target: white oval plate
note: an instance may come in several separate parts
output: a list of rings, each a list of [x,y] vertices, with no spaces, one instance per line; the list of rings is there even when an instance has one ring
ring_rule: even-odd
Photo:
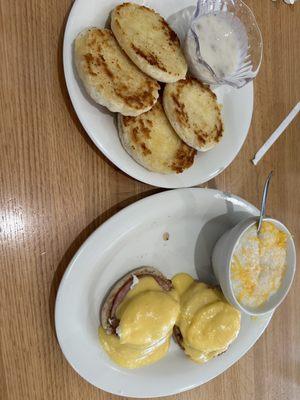
[[[181,189],[157,194],[135,203],[116,214],[95,231],[81,247],[66,270],[57,295],[55,314],[55,321],[58,340],[64,355],[72,366],[82,377],[95,386],[113,394],[140,398],[172,395],[198,386],[210,380],[227,369],[250,349],[263,332],[271,319],[271,315],[253,319],[246,315],[242,315],[241,330],[236,340],[225,353],[203,365],[199,365],[188,359],[174,342],[166,357],[154,365],[135,370],[125,370],[112,363],[98,342],[97,331],[99,324],[99,308],[106,291],[124,274],[136,267],[144,265],[155,266],[169,277],[183,271],[208,282],[214,283],[210,260],[212,249],[216,241],[224,232],[242,219],[258,214],[258,209],[240,198],[216,190],[196,189]],[[169,241],[163,241],[163,232],[169,232]]]
[[[73,61],[73,48],[74,40],[78,33],[86,27],[94,26],[105,27],[110,11],[117,5],[123,2],[114,0],[76,0],[69,16],[65,31],[63,56],[65,77],[70,97],[76,112],[84,128],[94,143],[108,159],[127,174],[138,180],[154,186],[169,188],[190,187],[206,182],[222,172],[235,158],[243,144],[249,130],[253,109],[253,83],[248,84],[244,88],[227,93],[221,88],[217,93],[218,99],[223,105],[223,116],[225,128],[224,137],[218,146],[206,153],[198,153],[193,166],[181,174],[165,175],[148,171],[133,160],[122,147],[118,135],[113,115],[103,107],[99,106],[88,97],[77,76]],[[154,0],[143,2],[136,0],[137,3],[144,3],[152,7],[166,18],[184,8],[196,3],[192,0]]]

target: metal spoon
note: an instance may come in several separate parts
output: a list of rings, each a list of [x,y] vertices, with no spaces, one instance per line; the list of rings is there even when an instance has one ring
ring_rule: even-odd
[[[269,187],[270,182],[273,172],[274,171],[271,171],[267,178],[267,179],[264,186],[261,204],[261,210],[259,219],[258,224],[257,234],[259,234],[261,229],[263,220],[265,216],[266,204]]]

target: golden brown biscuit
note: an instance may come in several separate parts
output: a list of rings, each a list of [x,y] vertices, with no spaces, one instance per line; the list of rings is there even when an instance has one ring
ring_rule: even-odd
[[[180,46],[179,40],[176,34],[162,17],[152,9],[133,3],[125,3],[118,6],[113,10],[111,20],[111,27],[117,40],[122,48],[136,65],[145,73],[155,79],[162,82],[174,82],[185,77],[187,70],[187,64]]]
[[[159,84],[139,70],[135,65],[120,48],[111,31],[107,29],[103,29],[91,28],[84,31],[77,36],[75,43],[75,60],[78,72],[89,95],[98,103],[106,107],[113,112],[118,112],[125,115],[134,116],[138,115],[151,109],[157,100],[158,96]]]
[[[181,80],[175,83],[167,84],[165,87],[163,97],[163,103],[166,114],[172,126],[181,139],[190,146],[200,151],[206,151],[211,149],[221,140],[223,133],[223,125],[220,106],[217,102],[216,95],[207,87],[203,85],[196,79],[189,78],[185,80]]]
[[[159,100],[151,110],[137,117],[124,117],[120,115],[118,121],[120,138],[123,145],[127,152],[140,164],[151,171],[167,174],[175,173],[180,173],[191,166],[193,163],[196,151],[185,144],[174,131],[165,114]]]

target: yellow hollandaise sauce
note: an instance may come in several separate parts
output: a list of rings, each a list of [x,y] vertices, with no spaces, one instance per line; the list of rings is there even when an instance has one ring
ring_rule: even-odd
[[[179,297],[175,290],[164,291],[154,278],[148,276],[139,279],[135,285],[127,294],[117,309],[116,315],[120,322],[115,334],[108,335],[103,328],[99,327],[99,338],[103,347],[112,360],[119,365],[126,368],[136,368],[154,363],[163,357],[168,350],[174,325],[180,312]]]
[[[241,317],[240,312],[228,303],[219,289],[210,287],[204,283],[194,280],[190,275],[183,273],[174,276],[172,280],[175,289],[180,299],[180,312],[176,324],[180,330],[182,337],[182,344],[187,355],[193,360],[198,363],[204,363],[219,354],[227,350],[228,347],[237,336],[240,329],[240,321]]]

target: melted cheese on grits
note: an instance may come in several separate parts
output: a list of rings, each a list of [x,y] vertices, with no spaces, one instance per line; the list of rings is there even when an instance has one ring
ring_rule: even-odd
[[[196,281],[190,276],[186,274],[178,274],[172,280],[175,289],[180,297],[180,305],[181,311],[176,323],[180,330],[183,342],[182,343],[186,354],[190,356],[193,360],[199,363],[203,363],[225,351],[238,334],[240,327],[240,312],[228,303],[219,289],[210,287],[203,283]]]
[[[280,287],[286,268],[287,239],[287,235],[276,227],[273,223],[264,221],[259,235],[257,235],[257,230],[256,226],[252,226],[244,233],[236,247],[231,264],[231,278],[234,292],[237,299],[240,303],[250,307],[258,307],[265,303]]]
[[[151,364],[157,361],[165,355],[168,350],[171,336],[173,328],[178,316],[180,308],[178,300],[178,296],[175,290],[168,292],[164,291],[152,276],[140,278],[138,282],[127,294],[117,310],[116,316],[120,321],[117,331],[117,335],[108,335],[100,326],[99,331],[100,341],[103,347],[113,361],[123,367],[130,368],[135,368]]]

